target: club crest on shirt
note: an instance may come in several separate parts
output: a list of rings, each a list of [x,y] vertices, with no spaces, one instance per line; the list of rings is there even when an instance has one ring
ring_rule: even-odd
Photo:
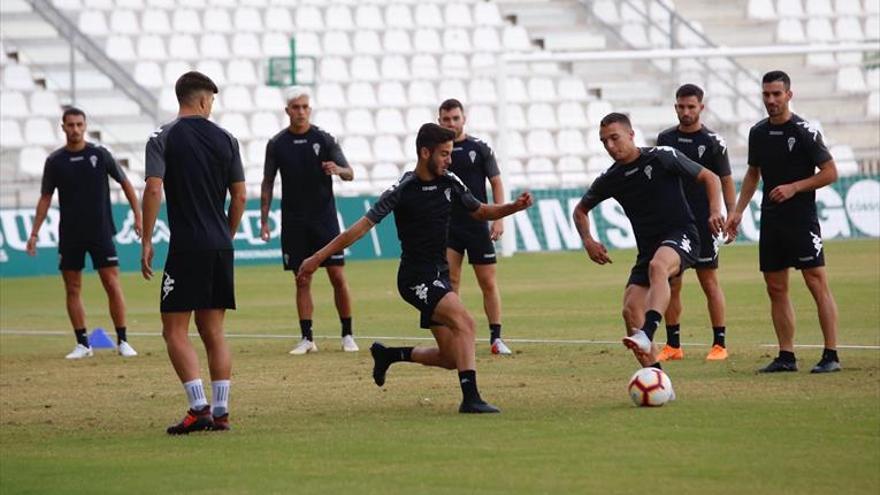
[[[698,158],[702,158],[702,157],[706,150],[706,146],[704,145],[699,145],[697,150],[698,152]]]
[[[98,157],[95,155],[91,155],[89,158],[89,160],[93,168],[97,168],[96,167],[98,161]]]
[[[444,194],[448,202],[451,202],[451,188],[448,188],[444,189]]]
[[[472,150],[471,149],[468,153],[468,155],[472,164],[476,163],[475,162],[476,156],[476,151]]]
[[[318,143],[314,143],[313,146],[312,146],[316,156],[318,156],[320,152],[321,145]]]
[[[653,169],[651,165],[647,165],[646,167],[645,165],[644,172],[645,174],[648,178],[650,181],[652,178],[652,171]]]
[[[796,142],[796,138],[794,137],[789,137],[787,141],[788,148],[790,152],[792,151],[794,146]]]

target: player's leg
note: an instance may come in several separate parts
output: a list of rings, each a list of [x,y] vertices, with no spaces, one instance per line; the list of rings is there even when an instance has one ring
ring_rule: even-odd
[[[189,339],[188,328],[192,311],[162,312],[163,336],[168,354],[175,371],[183,386],[189,405],[189,409],[181,422],[166,429],[167,434],[178,435],[210,429],[212,422],[204,386],[199,374],[199,365],[197,355]]]
[[[126,321],[126,311],[124,295],[119,278],[119,270],[118,265],[98,268],[99,276],[108,298],[109,311],[114,325],[117,337],[117,350],[120,355],[124,357],[133,357],[138,355],[135,349],[128,343]]]
[[[195,322],[201,339],[205,347],[210,372],[212,393],[211,400],[211,412],[213,417],[215,430],[223,431],[229,429],[228,405],[231,381],[231,355],[224,334],[223,326],[225,315],[225,309],[206,309],[195,311]]]
[[[490,342],[492,353],[502,355],[508,355],[512,353],[501,337],[502,330],[501,309],[501,299],[496,276],[497,272],[495,263],[474,263],[473,267],[477,281],[482,293],[484,311],[486,315],[490,331]]]
[[[62,266],[62,278],[64,282],[67,312],[75,334],[76,346],[70,353],[65,356],[66,359],[79,359],[93,356],[93,352],[89,345],[85,320],[85,312],[81,297],[82,283],[82,266],[78,269],[68,269]]]
[[[464,252],[451,248],[446,248],[447,257],[447,261],[449,268],[449,277],[454,292],[460,293],[460,288],[461,274],[464,255]]]
[[[350,292],[345,274],[343,265],[331,265],[326,267],[327,275],[333,289],[335,306],[340,319],[341,331],[342,347],[345,352],[357,352],[359,349],[354,339],[352,331],[352,308]]]
[[[683,280],[683,274],[669,279],[670,291],[670,301],[664,315],[666,321],[667,341],[658,356],[658,361],[679,360],[683,359],[683,351],[680,345],[680,317],[682,312],[681,295],[681,291]]]
[[[304,259],[313,254],[314,250],[310,250],[310,233],[304,224],[288,223],[282,225],[281,237],[284,268],[287,271],[292,271],[295,278],[295,299],[301,334],[301,340],[290,352],[290,354],[299,355],[318,351],[317,347],[314,343],[312,327],[313,304],[311,292],[311,275],[301,280],[296,277],[298,267]]]
[[[706,359],[709,360],[725,360],[727,356],[725,337],[726,330],[725,325],[725,318],[726,304],[725,297],[718,280],[716,267],[696,268],[697,277],[707,300],[707,306],[713,331],[713,341],[712,348]]]
[[[631,338],[640,332],[639,328],[643,326],[648,291],[648,287],[634,283],[629,283],[626,288],[624,294],[622,314],[624,320],[627,337]],[[632,350],[637,361],[644,367],[653,366],[658,361],[654,358],[655,350],[653,344],[648,340],[646,345],[648,350],[634,346],[626,346]],[[638,340],[637,344],[645,344]],[[648,337],[642,336],[646,341]],[[623,342],[627,344],[627,339]]]
[[[837,305],[829,287],[825,268],[821,266],[812,268],[806,268],[802,270],[804,280],[817,306],[819,321],[824,340],[824,348],[822,357],[818,364],[810,372],[819,373],[837,371],[841,369],[837,354],[838,316]]]
[[[765,280],[766,288],[771,304],[771,316],[779,347],[779,355],[771,364],[759,371],[766,372],[789,371],[796,371],[797,369],[794,351],[795,315],[789,296],[789,270],[785,269],[773,271],[765,271],[763,275]]]

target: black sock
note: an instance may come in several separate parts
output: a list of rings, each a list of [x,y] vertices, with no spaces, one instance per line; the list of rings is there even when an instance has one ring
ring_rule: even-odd
[[[82,345],[86,347],[90,347],[86,333],[86,329],[76,329],[74,330],[77,343]]]
[[[658,369],[662,370],[662,367],[660,363],[659,362],[655,362],[655,363],[649,366],[649,367]]]
[[[116,327],[115,329],[117,337],[117,345],[119,345],[123,342],[127,341],[126,331],[126,327]]]
[[[302,338],[306,339],[313,342],[312,325],[312,320],[308,320],[299,320],[301,331]]]
[[[391,363],[404,361],[405,362],[412,362],[412,355],[413,347],[390,347],[386,349],[385,355],[386,359]]]
[[[794,352],[779,350],[778,360],[788,363],[792,363],[796,362],[796,360]]]
[[[654,334],[658,327],[662,319],[662,315],[658,312],[654,310],[648,310],[645,315],[645,322],[641,330],[645,332],[649,339],[649,340],[653,341]]]
[[[463,400],[467,402],[472,402],[481,400],[477,387],[476,376],[475,370],[465,370],[458,373],[461,388],[463,395]]]
[[[501,338],[501,324],[489,324],[490,334],[490,344],[494,343],[495,340]]]
[[[351,316],[346,318],[340,318],[341,326],[341,334],[343,338],[348,335],[352,335],[352,320]]]
[[[823,350],[822,359],[824,361],[830,361],[839,362],[839,361],[836,349],[830,349],[826,348]]]
[[[725,347],[725,336],[726,326],[719,326],[717,327],[713,327],[713,346],[716,345],[723,347]]]
[[[667,323],[666,327],[667,335],[667,345],[674,348],[680,348],[680,324],[671,325]]]

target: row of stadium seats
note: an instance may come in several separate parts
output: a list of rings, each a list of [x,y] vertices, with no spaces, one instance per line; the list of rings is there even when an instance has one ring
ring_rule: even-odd
[[[501,26],[503,22],[495,4],[488,2],[475,3],[472,8],[467,3],[451,2],[442,6],[430,3],[421,3],[412,6],[404,3],[391,4],[384,8],[375,4],[365,4],[354,7],[332,4],[322,9],[317,5],[303,5],[293,9],[282,7],[257,8],[241,6],[233,10],[211,6],[201,10],[194,9],[192,5],[168,11],[160,8],[144,6],[126,9],[117,7],[107,12],[90,8],[82,9],[77,21],[81,31],[93,36],[105,36],[109,34],[137,34],[142,32],[153,34],[181,34],[259,32],[266,30],[290,32],[334,30],[349,31],[395,29],[410,30],[424,28],[440,28],[450,25],[465,28],[476,26]]]
[[[454,28],[442,30],[426,29],[415,31],[413,35],[401,30],[389,30],[380,35],[380,31],[360,31],[352,35],[342,31],[327,31],[321,37],[314,33],[296,33],[296,52],[303,56],[331,55],[348,58],[363,55],[401,54],[405,55],[463,53],[469,54],[496,53],[507,50],[518,51],[527,51],[532,48],[526,32],[521,27],[508,26],[502,29],[491,27],[478,28],[472,31]],[[255,33],[238,33],[231,35],[208,33],[200,36],[187,34],[161,35],[149,34],[108,36],[104,42],[105,50],[110,57],[121,61],[146,60],[164,60],[170,57],[183,60],[241,58],[250,59],[261,59],[267,56],[288,56],[290,52],[290,38],[287,31],[273,30],[259,35]]]
[[[794,18],[781,19],[777,25],[776,38],[779,43],[802,43],[809,42],[816,43],[820,42],[825,43],[847,41],[880,40],[880,16],[875,15],[861,20],[855,17],[840,17],[833,21],[827,18],[812,18],[805,21]]]
[[[753,19],[766,20],[773,20],[781,18],[826,18],[873,15],[880,14],[880,1],[876,0],[827,0],[779,0],[775,3],[767,0],[749,0],[747,7],[748,16]]]

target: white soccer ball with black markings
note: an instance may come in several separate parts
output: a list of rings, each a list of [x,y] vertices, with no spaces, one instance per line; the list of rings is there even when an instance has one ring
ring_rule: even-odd
[[[673,392],[671,380],[665,372],[656,368],[647,367],[639,370],[633,375],[628,384],[628,391],[631,399],[636,406],[645,407],[658,407],[663,405],[671,399]]]

